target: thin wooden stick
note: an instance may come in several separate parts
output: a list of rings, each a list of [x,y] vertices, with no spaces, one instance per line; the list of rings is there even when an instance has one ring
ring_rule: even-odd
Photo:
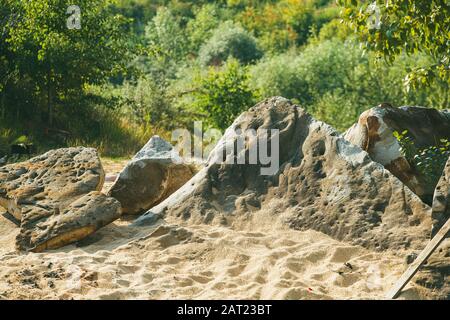
[[[391,289],[386,296],[387,299],[393,299],[397,298],[401,291],[408,283],[427,259],[428,259],[446,237],[450,230],[450,218],[444,225],[423,250],[416,259],[408,268],[393,287]]]

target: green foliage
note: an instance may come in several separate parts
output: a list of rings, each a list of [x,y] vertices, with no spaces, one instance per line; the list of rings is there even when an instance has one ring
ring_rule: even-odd
[[[246,31],[241,27],[229,21],[227,21],[219,26],[213,33],[211,37],[201,48],[199,54],[200,63],[205,66],[211,66],[209,65],[219,66],[230,57],[232,57],[240,61],[241,63],[246,64],[253,62],[261,57],[262,53],[258,48],[255,39]]]
[[[200,76],[197,80],[197,89],[194,93],[194,99],[193,106],[205,115],[210,125],[223,130],[229,126],[239,114],[255,104],[258,98],[253,90],[249,86],[249,79],[248,68],[239,64],[237,60],[231,59],[220,70],[210,68],[208,72],[205,76]]]
[[[400,147],[400,151],[402,155],[406,158],[409,163],[413,165],[415,160],[415,158],[418,153],[418,151],[414,143],[413,139],[409,136],[407,135],[408,131],[404,130],[403,132],[399,133],[398,131],[394,131],[393,134],[399,143]]]
[[[275,96],[281,96],[295,100],[304,103],[310,97],[309,86],[307,79],[304,79],[299,72],[301,62],[301,58],[298,52],[294,51],[266,58],[265,58],[255,65],[251,67],[250,71],[251,75],[251,85],[253,89],[259,91],[264,98]]]
[[[16,1],[4,0],[2,6],[1,28],[0,61],[7,61],[2,66],[4,76],[1,80],[1,99],[2,117],[40,121],[47,119],[48,125],[53,125],[53,119],[64,113],[68,104],[74,97],[79,98],[86,84],[100,84],[108,81],[110,77],[127,74],[125,67],[129,54],[133,53],[128,47],[128,42],[126,38],[128,21],[120,15],[112,15],[107,0],[81,0],[77,2],[82,8],[82,21],[81,29],[68,29],[66,23],[68,16],[66,11],[71,2],[67,0],[56,0]]]
[[[285,51],[291,47],[300,46],[306,43],[311,34],[311,30],[319,31],[322,25],[336,17],[338,13],[336,9],[332,7],[323,7],[331,1],[295,0],[283,0],[279,1],[273,1],[261,2],[261,5],[247,5],[238,16],[239,21],[258,38],[258,42],[264,50],[272,53]]]
[[[315,101],[313,105],[308,110],[318,119],[326,123],[331,125],[340,132],[344,132],[356,122],[359,116],[367,107],[358,103],[358,99],[354,96],[350,96],[339,89],[333,91],[327,92]]]
[[[433,63],[429,65],[418,66],[410,72],[407,78],[407,85],[422,84],[429,85],[430,81],[437,79],[449,81],[450,77],[449,66],[450,60],[450,3],[446,0],[422,1],[398,0],[391,1],[379,0],[368,2],[349,0],[339,0],[338,2],[344,7],[342,11],[343,17],[358,34],[366,46],[391,61],[405,52],[410,54],[419,52],[423,52],[433,58]]]
[[[99,147],[101,151],[116,155],[131,153],[153,133],[165,134],[167,130],[190,125],[194,120],[207,119],[209,125],[224,129],[241,112],[261,99],[276,95],[294,99],[315,116],[343,131],[354,122],[362,111],[387,100],[394,105],[414,104],[447,109],[450,95],[448,76],[449,5],[443,1],[391,1],[389,6],[381,6],[381,29],[368,29],[366,24],[371,18],[364,8],[344,0],[345,8],[330,0],[80,0],[75,3],[68,0],[42,0],[24,1],[0,0],[0,153],[7,151],[8,145],[22,136],[44,149],[80,143]],[[82,13],[82,29],[68,30],[66,8],[72,4],[80,5]],[[352,34],[355,29],[370,51],[360,47]],[[68,134],[44,135],[48,128]],[[338,14],[341,9],[346,23],[342,23]],[[390,63],[383,62],[384,55]]]
[[[438,144],[421,149],[417,149],[412,138],[408,135],[408,131],[406,130],[400,133],[396,131],[394,132],[394,136],[398,141],[400,145],[400,151],[407,160],[411,166],[421,173],[424,178],[430,183],[436,184],[440,177],[447,161],[450,156],[450,142],[446,139],[441,139]]]
[[[418,88],[405,92],[403,85],[403,79],[406,75],[409,67],[417,63],[422,63],[429,58],[422,55],[405,56],[397,61],[391,66],[376,61],[372,54],[364,52],[355,41],[348,39],[347,41],[333,40],[319,40],[315,39],[302,50],[292,50],[286,53],[271,57],[267,57],[251,68],[251,85],[255,90],[259,90],[263,98],[279,95],[296,100],[315,116],[341,130],[347,129],[358,117],[361,112],[384,101],[389,101],[395,105],[431,105],[438,108],[447,104],[449,92],[436,85],[426,88]]]
[[[309,45],[303,51],[284,54],[263,61],[254,67],[252,72],[256,89],[259,89],[264,97],[272,95],[281,95],[291,99],[294,98],[304,105],[310,105],[320,97],[326,93],[339,89],[346,91],[352,90],[357,73],[356,72],[359,65],[367,63],[367,58],[363,57],[361,52],[356,46],[349,42],[347,43],[336,41],[325,41],[320,43]]]
[[[419,154],[415,158],[416,166],[420,172],[423,172],[424,176],[431,181],[437,182],[440,178],[445,165],[450,156],[450,141],[445,139],[441,139],[439,145],[433,146],[420,150]]]
[[[179,63],[183,60],[188,51],[188,42],[184,32],[179,22],[169,9],[163,7],[158,10],[156,15],[148,25],[145,30],[145,40],[147,44],[147,50],[149,57],[147,61],[147,73],[156,74],[163,74],[172,77],[176,71],[177,65]]]
[[[119,90],[119,93],[123,100],[123,111],[128,113],[128,117],[132,119],[137,123],[145,127],[158,128],[168,130],[173,129],[176,125],[176,120],[177,114],[171,103],[171,99],[163,88],[148,77],[139,78],[135,83],[126,82]]]
[[[187,24],[187,31],[189,35],[190,45],[191,52],[197,53],[201,46],[206,40],[211,38],[214,30],[218,27],[220,23],[220,19],[222,15],[222,9],[216,4],[208,4],[197,9],[195,13],[195,18],[191,20]]]
[[[318,34],[319,41],[329,40],[334,39],[345,40],[348,38],[352,35],[353,35],[353,31],[347,26],[349,25],[344,24],[341,19],[334,19],[323,25],[324,26],[320,29],[319,36]]]

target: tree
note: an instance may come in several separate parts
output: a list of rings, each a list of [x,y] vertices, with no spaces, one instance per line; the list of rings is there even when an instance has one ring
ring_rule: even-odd
[[[145,39],[147,48],[148,58],[147,63],[149,67],[148,73],[168,75],[170,77],[174,75],[178,64],[185,58],[188,52],[188,40],[178,20],[168,8],[161,7],[155,16],[145,29]]]
[[[99,84],[105,82],[112,76],[125,73],[125,67],[130,51],[127,44],[127,26],[129,21],[122,16],[110,14],[110,0],[80,0],[76,2],[81,10],[81,29],[69,29],[67,23],[68,15],[67,10],[73,1],[65,0],[41,0],[25,1],[3,0],[2,12],[6,12],[5,16],[8,22],[2,26],[1,48],[8,53],[6,74],[13,74],[15,78],[2,92],[2,97],[9,99],[12,106],[20,105],[20,101],[11,99],[11,93],[22,93],[26,96],[31,95],[30,101],[24,101],[27,106],[41,110],[40,106],[45,106],[48,122],[52,123],[54,107],[63,105],[64,101],[74,96],[79,96],[86,84]]]
[[[192,52],[197,53],[203,43],[207,40],[211,38],[213,31],[217,28],[220,23],[220,19],[221,11],[220,7],[216,4],[208,4],[201,7],[195,11],[195,18],[190,20],[187,25],[187,29],[189,36],[190,43],[190,47]]]
[[[414,85],[419,83],[427,85],[434,80],[444,80],[447,87],[450,80],[450,4],[447,0],[422,1],[402,0],[379,0],[368,2],[349,0],[337,0],[343,7],[342,13],[344,18],[365,43],[367,47],[373,50],[391,62],[403,52],[410,54],[422,52],[433,58],[433,62],[428,65],[419,66],[410,72],[406,79],[406,85]]]
[[[230,57],[232,57],[244,64],[248,64],[262,57],[262,53],[257,46],[255,38],[241,27],[229,21],[227,21],[219,26],[214,32],[211,38],[200,48],[199,59],[202,65],[212,65],[219,66]]]
[[[197,89],[194,93],[194,107],[205,114],[210,125],[223,130],[227,128],[234,120],[238,115],[256,103],[258,98],[256,93],[249,86],[249,79],[248,68],[239,64],[236,59],[229,59],[220,71],[210,67],[210,69],[206,76],[198,78],[196,82]]]

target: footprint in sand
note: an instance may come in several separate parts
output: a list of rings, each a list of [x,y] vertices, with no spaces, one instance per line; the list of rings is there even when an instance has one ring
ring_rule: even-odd
[[[172,256],[172,257],[167,258],[166,263],[169,264],[177,264],[183,261],[183,260],[177,257]]]
[[[213,280],[212,278],[204,276],[200,276],[194,275],[190,277],[193,281],[203,284],[209,283],[209,282]]]
[[[340,247],[336,247],[334,250],[330,259],[330,262],[340,263],[344,263],[348,261],[352,258],[359,253],[360,249],[355,247],[350,247],[342,246]]]
[[[243,272],[246,267],[246,265],[244,264],[239,265],[234,267],[232,267],[227,270],[227,274],[233,277],[235,277],[239,275]]]

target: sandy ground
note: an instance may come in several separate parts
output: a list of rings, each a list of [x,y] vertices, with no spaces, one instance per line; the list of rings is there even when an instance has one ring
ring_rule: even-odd
[[[130,159],[115,159],[105,158],[107,159],[102,159],[102,164],[104,168],[105,172],[105,181],[102,192],[106,193],[112,185],[116,179],[121,170],[122,170],[129,160]]]
[[[46,253],[21,255],[14,251],[14,240],[19,228],[0,214],[0,299],[362,299],[382,299],[385,293],[406,268],[402,259],[391,253],[377,253],[337,241],[321,233],[313,231],[300,232],[267,223],[262,225],[250,224],[241,229],[206,225],[178,226],[175,221],[163,221],[152,227],[133,228],[127,220],[117,221],[77,244]],[[126,162],[104,161],[107,177],[116,175]],[[417,298],[417,289],[411,288],[403,294],[403,298]]]

